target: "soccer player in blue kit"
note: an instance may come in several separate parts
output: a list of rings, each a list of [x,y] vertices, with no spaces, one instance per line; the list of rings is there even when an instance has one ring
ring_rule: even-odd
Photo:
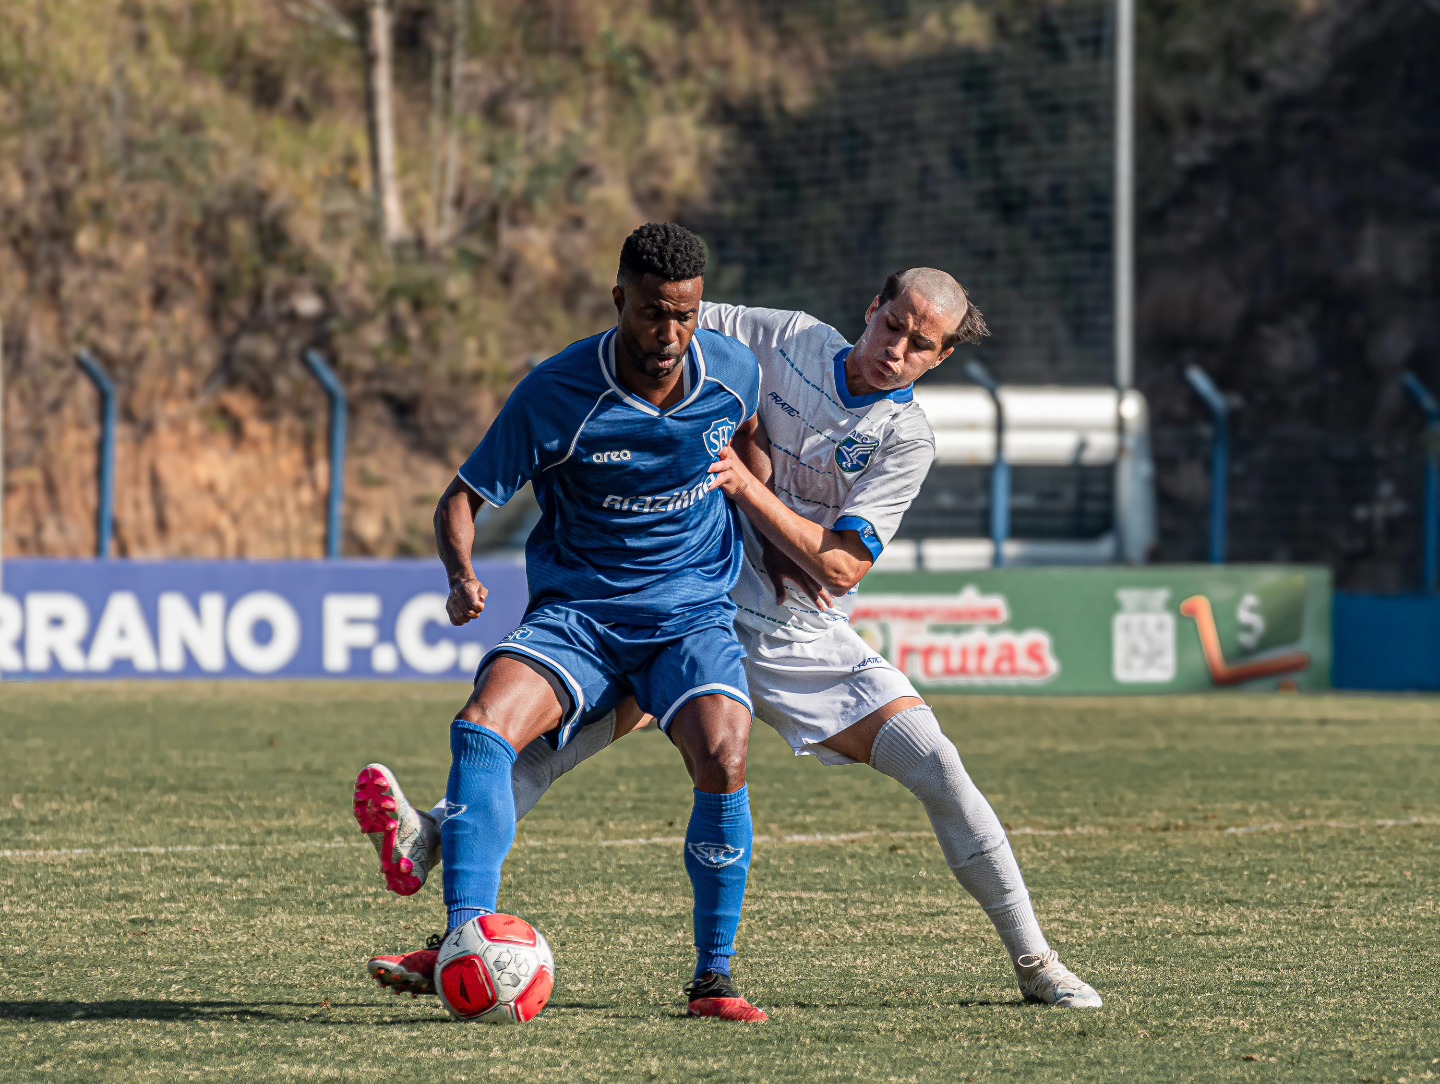
[[[475,516],[484,502],[501,506],[529,481],[542,513],[525,549],[530,602],[521,624],[483,657],[470,698],[450,726],[452,758],[441,834],[449,930],[497,908],[502,866],[517,834],[511,772],[519,752],[538,739],[561,749],[577,731],[632,694],[678,748],[695,787],[683,858],[694,889],[695,976],[686,989],[691,1015],[760,1022],[766,1015],[737,994],[729,974],[751,857],[753,830],[745,772],[752,711],[730,594],[740,572],[743,544],[737,510],[715,486],[710,470],[739,427],[753,423],[758,403],[760,366],[749,348],[719,333],[696,330],[706,259],[701,240],[675,224],[649,224],[638,229],[624,242],[614,294],[617,327],[571,345],[527,374],[441,498],[436,513],[437,545],[451,584],[446,610],[458,626],[482,614],[487,593],[471,566]],[[386,831],[399,789],[388,770],[372,764],[357,781],[356,816],[367,831]],[[434,956],[422,950],[407,957],[413,969]],[[403,878],[408,872],[397,860],[386,876]]]

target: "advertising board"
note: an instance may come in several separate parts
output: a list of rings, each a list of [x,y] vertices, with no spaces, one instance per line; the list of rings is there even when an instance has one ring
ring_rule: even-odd
[[[1012,569],[949,573],[875,573],[867,578],[850,619],[861,635],[924,690],[933,692],[998,691],[1091,694],[1147,694],[1218,689],[1326,688],[1330,682],[1331,575],[1323,567],[1267,566]]]
[[[6,562],[4,592],[0,597],[0,672],[6,680],[68,680],[92,678],[210,678],[468,680],[485,650],[513,629],[524,612],[527,595],[523,563],[498,561],[477,563],[477,573],[490,591],[485,614],[464,628],[452,628],[444,612],[447,584],[439,561],[122,561],[17,559]]]
[[[446,582],[437,561],[108,561],[19,559],[6,562],[5,594],[0,594],[0,671],[7,680],[66,680],[96,678],[203,678],[469,680],[483,653],[520,623],[527,597],[523,564],[503,561],[477,562],[476,573],[491,591],[484,616],[462,629],[452,628],[444,613]],[[876,573],[867,578],[851,617],[856,630],[927,692],[1143,693],[1217,689],[1325,688],[1330,683],[1330,577],[1325,569],[1286,566],[991,570],[959,573]]]

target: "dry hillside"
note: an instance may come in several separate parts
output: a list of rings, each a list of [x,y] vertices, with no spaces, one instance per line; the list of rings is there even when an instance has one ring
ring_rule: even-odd
[[[645,219],[678,216],[712,231],[728,263],[717,272],[743,292],[788,297],[786,284],[746,266],[748,247],[725,233],[724,213],[751,179],[769,181],[795,122],[829,116],[855,80],[892,79],[961,51],[978,64],[1009,35],[1067,10],[1058,0],[897,0],[882,7],[848,0],[393,0],[399,174],[407,234],[391,253],[376,242],[360,0],[10,0],[0,7],[0,316],[5,330],[5,553],[82,554],[93,550],[95,398],[71,359],[87,348],[115,374],[123,390],[116,543],[121,554],[296,556],[321,552],[326,475],[323,397],[299,362],[304,348],[322,349],[350,388],[354,408],[345,549],[363,555],[426,552],[430,503],[526,364],[605,322],[615,252],[626,231]],[[1164,486],[1166,555],[1191,556],[1206,483],[1190,434],[1199,414],[1175,375],[1181,362],[1200,361],[1243,397],[1247,431],[1332,432],[1375,448],[1356,490],[1369,510],[1412,442],[1416,428],[1391,379],[1408,365],[1438,376],[1434,295],[1440,237],[1434,136],[1440,15],[1420,0],[1230,0],[1209,4],[1140,0],[1141,381],[1170,440]],[[1410,560],[1402,520],[1334,535],[1332,508],[1299,508],[1288,529],[1324,544],[1282,552],[1257,535],[1255,556],[1321,556],[1365,574]],[[1280,478],[1237,492],[1237,533],[1280,498],[1296,503],[1295,487]],[[827,234],[838,196],[821,188],[794,205],[797,238]],[[840,117],[861,141],[916,122],[899,96],[890,109]],[[848,314],[860,284],[803,299],[833,320]],[[789,244],[783,221],[765,241]]]

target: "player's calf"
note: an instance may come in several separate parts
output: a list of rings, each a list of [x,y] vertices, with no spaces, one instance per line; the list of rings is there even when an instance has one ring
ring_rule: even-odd
[[[750,721],[748,706],[726,696],[700,696],[683,704],[668,732],[682,753],[695,785],[693,810],[686,834],[684,860],[694,893],[694,929],[697,958],[694,980],[687,988],[691,1015],[741,1021],[760,1021],[766,1017],[736,993],[729,973],[745,895],[753,843],[753,823],[744,772]]]

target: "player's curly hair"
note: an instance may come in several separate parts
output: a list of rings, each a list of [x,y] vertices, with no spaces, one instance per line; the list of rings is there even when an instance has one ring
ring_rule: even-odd
[[[651,273],[665,282],[678,282],[700,277],[705,274],[707,258],[704,244],[697,235],[676,223],[646,223],[630,234],[622,247],[617,278],[620,282],[636,281]]]

